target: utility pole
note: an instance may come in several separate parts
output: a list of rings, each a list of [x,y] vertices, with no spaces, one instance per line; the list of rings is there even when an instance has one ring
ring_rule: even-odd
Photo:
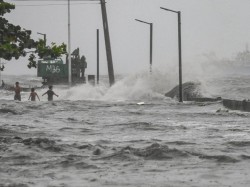
[[[72,83],[71,67],[71,35],[70,20],[70,0],[68,0],[68,82],[70,87]]]
[[[99,84],[99,29],[97,29],[97,84]]]
[[[100,0],[101,7],[102,13],[103,25],[105,41],[106,50],[107,62],[108,65],[109,81],[111,87],[115,82],[114,71],[113,67],[112,54],[110,40],[109,31],[107,15],[106,8],[106,4],[105,0]]]

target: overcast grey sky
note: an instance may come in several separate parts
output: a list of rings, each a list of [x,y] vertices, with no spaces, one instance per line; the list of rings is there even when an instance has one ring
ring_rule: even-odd
[[[205,53],[215,52],[219,58],[232,57],[236,52],[244,50],[246,45],[250,39],[250,13],[249,9],[250,5],[250,0],[106,0],[114,67],[115,74],[120,73],[134,73],[149,69],[149,26],[135,21],[135,18],[154,23],[153,69],[169,69],[167,68],[178,63],[177,28],[177,14],[161,10],[160,7],[182,11],[182,36],[183,64],[184,68],[188,69],[196,57]],[[46,1],[42,2],[30,1],[6,1],[16,4],[16,9],[5,16],[11,22],[33,31],[32,37],[36,38],[43,37],[36,32],[46,33],[48,42],[67,43],[67,1]],[[85,55],[88,63],[87,74],[94,74],[96,71],[96,29],[100,29],[101,46],[100,69],[101,74],[107,74],[107,66],[102,25],[102,21],[100,4],[96,3],[88,3],[81,1],[75,1],[71,3],[71,49],[79,47],[81,55]],[[27,62],[26,58],[21,58],[18,63],[14,61],[8,62],[4,73],[9,74],[36,74],[36,70],[30,70],[26,68]],[[34,5],[45,5],[43,6],[32,6]]]

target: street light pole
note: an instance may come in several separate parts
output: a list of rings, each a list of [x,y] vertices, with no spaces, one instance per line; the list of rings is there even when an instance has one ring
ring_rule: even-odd
[[[167,11],[173,12],[178,14],[178,42],[179,58],[179,102],[183,102],[182,83],[182,52],[181,47],[182,49],[181,38],[181,13],[180,11],[176,11],[169,9],[161,7],[160,8]]]
[[[46,34],[45,34],[38,32],[37,33],[37,34],[43,35],[44,39],[44,45],[46,48]]]
[[[153,23],[150,23],[150,73],[152,73],[152,61],[153,55],[152,57],[153,53]]]
[[[146,22],[138,19],[135,19],[136,21],[150,25],[150,73],[152,73],[152,65],[153,51],[153,23]]]
[[[182,86],[182,50],[181,35],[181,13],[179,10],[178,15],[178,40],[179,56],[179,98],[180,96],[179,102],[183,102],[183,95],[182,91],[183,93]]]

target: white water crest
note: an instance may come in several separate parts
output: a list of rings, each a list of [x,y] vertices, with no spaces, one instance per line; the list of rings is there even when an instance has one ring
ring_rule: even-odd
[[[117,81],[114,85],[110,87],[110,86],[102,82],[98,85],[84,84],[72,87],[68,89],[62,89],[54,87],[54,91],[60,94],[61,99],[68,100],[92,100],[115,101],[138,100],[163,99],[164,95],[167,90],[169,90],[165,88],[167,87],[171,88],[167,79],[163,74],[157,73],[151,74],[144,72],[146,73],[140,73],[133,75],[125,76]]]

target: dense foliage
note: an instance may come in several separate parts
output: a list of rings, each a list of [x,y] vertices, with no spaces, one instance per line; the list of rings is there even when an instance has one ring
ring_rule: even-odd
[[[51,46],[45,46],[45,41],[43,40],[36,41],[31,38],[31,31],[21,28],[18,24],[17,26],[10,23],[3,16],[7,13],[11,12],[11,10],[15,9],[15,5],[0,0],[0,58],[4,59],[8,61],[12,59],[19,59],[19,57],[26,57],[27,53],[31,53],[29,57],[29,61],[28,68],[35,67],[36,69],[36,54],[40,58],[48,57],[52,58],[56,58],[61,56],[62,54],[66,54],[66,46],[64,43],[58,46],[54,43],[51,44]],[[1,72],[4,68],[4,66],[0,66]]]
[[[58,46],[54,43],[51,44],[51,46],[45,46],[45,41],[41,39],[39,41],[35,43],[36,50],[33,53],[36,53],[40,59],[45,58],[55,59],[59,57],[63,54],[66,54],[66,45],[64,43]],[[35,67],[36,69],[36,56],[33,54],[31,54],[29,57],[29,62],[28,67],[30,68]]]

